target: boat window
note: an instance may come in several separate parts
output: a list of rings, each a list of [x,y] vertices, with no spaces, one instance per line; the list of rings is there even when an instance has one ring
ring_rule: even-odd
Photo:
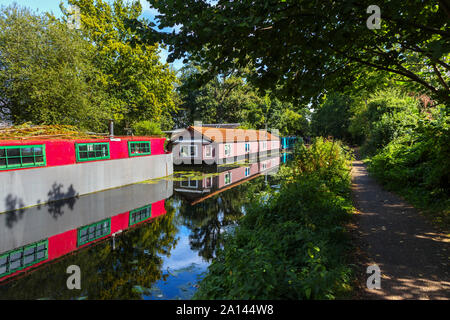
[[[76,145],[76,156],[78,162],[86,161],[101,160],[110,158],[109,147],[109,143],[81,143]]]
[[[151,218],[151,204],[131,211],[130,212],[129,224],[130,226]]]
[[[96,240],[100,238],[110,234],[111,218],[109,218],[98,222],[94,223],[90,225],[82,227],[78,229],[78,246],[80,246]]]
[[[195,146],[189,145],[184,145],[186,146],[181,146],[180,151],[180,156],[185,157],[197,157],[197,146],[193,145]]]
[[[224,147],[224,155],[227,156],[231,155],[231,145],[229,144],[225,144]]]
[[[0,170],[20,168],[35,167],[46,166],[45,145],[25,145],[23,146],[0,146]]]
[[[129,157],[134,156],[151,155],[151,142],[149,141],[130,141],[128,142],[129,152]]]
[[[212,157],[212,146],[208,145],[206,146],[205,147],[205,157]]]
[[[48,240],[43,240],[20,248],[0,255],[0,277],[5,276],[9,274],[19,270],[30,266],[47,259],[48,255]]]

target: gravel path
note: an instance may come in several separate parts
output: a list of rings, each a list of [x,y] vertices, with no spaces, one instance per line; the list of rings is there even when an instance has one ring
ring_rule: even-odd
[[[399,197],[382,189],[369,175],[362,161],[357,160],[353,162],[352,177],[352,187],[355,206],[359,212],[357,216],[357,227],[359,246],[365,257],[359,267],[363,269],[359,273],[365,275],[365,279],[371,275],[365,273],[368,265],[377,264],[381,270],[381,289],[369,289],[363,284],[361,299],[450,299],[450,272],[449,268],[450,256],[450,236],[440,233],[423,218],[416,209],[409,205]]]

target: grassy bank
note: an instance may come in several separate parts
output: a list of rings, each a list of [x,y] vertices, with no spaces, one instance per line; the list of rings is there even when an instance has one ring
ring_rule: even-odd
[[[349,292],[352,274],[347,256],[351,246],[345,227],[351,216],[352,208],[350,197],[349,155],[345,152],[340,143],[317,139],[308,149],[300,145],[295,152],[295,159],[289,167],[283,167],[279,175],[283,177],[280,189],[254,195],[245,215],[233,233],[227,234],[224,247],[210,266],[194,298],[199,299],[332,299],[343,296]]]

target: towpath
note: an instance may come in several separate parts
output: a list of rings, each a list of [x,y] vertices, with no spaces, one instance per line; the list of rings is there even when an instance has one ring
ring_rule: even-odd
[[[450,237],[438,231],[423,218],[416,209],[394,194],[383,189],[368,173],[363,162],[358,159],[353,163],[352,176],[352,185],[354,204],[358,211],[356,227],[357,237],[362,254],[359,263],[359,274],[362,281],[359,299],[450,299],[450,272],[449,268],[450,256]],[[381,270],[381,289],[368,289],[365,281],[370,275],[366,273],[367,265],[377,264]]]

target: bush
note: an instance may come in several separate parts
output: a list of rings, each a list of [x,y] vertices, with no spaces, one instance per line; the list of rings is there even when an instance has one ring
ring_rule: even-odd
[[[328,95],[324,101],[312,115],[311,124],[313,134],[319,136],[332,136],[338,139],[341,139],[347,142],[351,142],[352,137],[349,131],[351,113],[350,108],[352,103],[352,99],[345,95],[336,93]]]
[[[283,170],[283,175],[291,177],[283,182],[279,191],[256,195],[246,209],[246,214],[232,233],[226,235],[225,245],[211,265],[194,298],[199,299],[332,299],[345,293],[350,289],[351,270],[345,257],[351,245],[343,225],[349,220],[352,207],[349,195],[350,183],[348,163],[349,157],[338,142],[316,139],[309,150],[303,147],[296,151],[296,159],[290,168]]]
[[[389,189],[396,191],[407,198],[410,202],[420,208],[425,209],[431,213],[433,221],[447,229],[450,225],[449,211],[450,205],[450,153],[450,117],[441,115],[434,120],[425,120],[419,121],[417,131],[396,138],[387,145],[369,161],[368,169],[375,177]]]
[[[417,126],[419,119],[419,114],[418,101],[413,98],[395,89],[390,89],[377,92],[369,98],[366,105],[362,106],[362,110],[359,110],[352,121],[351,130],[354,135],[357,135],[356,129],[360,128],[363,132],[365,139],[361,149],[362,153],[369,155],[374,155],[391,141],[405,134],[411,133]]]
[[[144,121],[137,122],[132,125],[132,128],[135,135],[144,136],[161,135],[165,135],[162,131],[159,123],[153,122],[148,120],[144,120]]]

